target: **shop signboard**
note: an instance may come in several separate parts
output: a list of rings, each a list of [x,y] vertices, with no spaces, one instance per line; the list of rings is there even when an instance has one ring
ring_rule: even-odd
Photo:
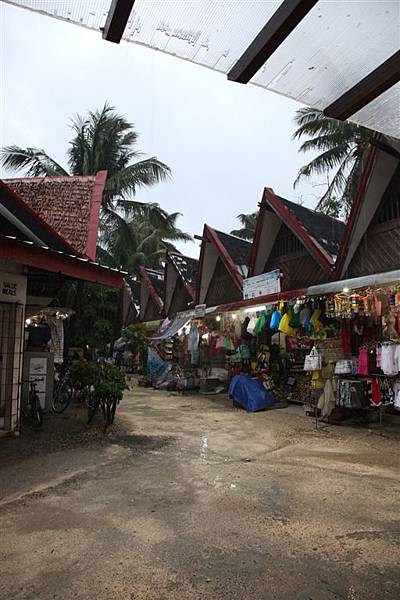
[[[12,303],[25,304],[26,300],[26,276],[0,271],[0,301],[3,302]]]
[[[200,318],[205,317],[206,313],[206,304],[198,304],[200,305],[196,305],[194,311],[194,317],[196,318]]]
[[[280,292],[280,270],[274,270],[263,274],[248,278],[243,280],[243,296],[244,300],[255,298]]]

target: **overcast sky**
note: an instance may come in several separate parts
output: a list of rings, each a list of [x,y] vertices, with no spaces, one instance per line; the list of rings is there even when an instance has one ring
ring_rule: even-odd
[[[312,157],[297,153],[299,144],[290,140],[294,129],[293,118],[298,103],[251,85],[244,86],[227,81],[224,75],[128,42],[117,45],[103,41],[99,33],[5,4],[0,1],[1,37],[0,58],[1,80],[1,106],[0,143],[42,147],[59,162],[66,166],[65,152],[72,135],[67,123],[72,115],[101,107],[107,100],[135,124],[140,134],[138,148],[168,164],[173,170],[173,181],[140,192],[136,199],[157,202],[169,212],[182,212],[178,226],[192,234],[200,234],[204,223],[227,232],[237,227],[236,214],[256,211],[264,186],[272,187],[276,193],[291,200],[299,200],[313,209],[324,188],[305,183],[293,190],[293,182],[300,167]],[[193,256],[198,255],[198,243],[178,246],[181,251]]]

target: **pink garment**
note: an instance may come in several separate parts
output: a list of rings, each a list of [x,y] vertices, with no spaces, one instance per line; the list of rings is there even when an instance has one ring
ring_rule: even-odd
[[[380,317],[382,314],[382,301],[376,297],[374,298],[375,310],[376,316]]]
[[[361,348],[359,352],[358,365],[358,371],[357,369],[358,374],[363,375],[367,375],[369,374],[368,367],[368,350],[365,348]]]
[[[376,348],[376,364],[377,368],[381,368],[381,361],[382,349],[380,345],[377,345]]]

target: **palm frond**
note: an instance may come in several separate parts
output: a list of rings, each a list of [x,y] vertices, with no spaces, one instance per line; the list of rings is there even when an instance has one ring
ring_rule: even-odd
[[[23,148],[13,145],[3,147],[0,151],[0,160],[3,167],[15,171],[19,171],[23,170],[27,176],[46,176],[69,175],[67,171],[53,159],[42,149],[31,147]]]
[[[236,216],[237,218],[242,225],[240,229],[233,230],[230,232],[231,234],[246,240],[252,240],[254,236],[255,232],[258,213],[256,212],[254,213],[246,214],[242,213]]]
[[[106,191],[111,194],[124,196],[135,195],[138,189],[156,184],[170,178],[171,174],[170,168],[153,156],[128,166],[114,173],[109,175],[106,185]]]
[[[340,146],[338,145],[322,153],[300,169],[293,185],[295,188],[302,177],[308,177],[315,174],[319,175],[330,171],[342,163],[348,155],[348,148],[346,144]]]

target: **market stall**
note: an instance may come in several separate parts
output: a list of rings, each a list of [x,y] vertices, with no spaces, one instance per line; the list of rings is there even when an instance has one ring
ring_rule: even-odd
[[[166,389],[198,389],[203,392],[229,391],[234,400],[238,378],[247,377],[257,381],[278,402],[286,401],[304,404],[307,413],[316,415],[329,422],[339,422],[350,416],[367,419],[372,410],[380,413],[381,418],[386,407],[400,408],[400,271],[393,272],[312,286],[304,290],[280,293],[209,309],[199,307],[195,310],[182,313],[165,325],[163,330],[152,341],[155,351],[168,367],[169,378],[163,381]]]

